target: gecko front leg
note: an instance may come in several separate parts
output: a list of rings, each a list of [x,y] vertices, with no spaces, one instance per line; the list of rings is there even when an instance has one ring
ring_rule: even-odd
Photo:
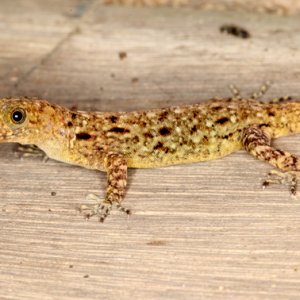
[[[279,169],[280,171],[276,170],[272,170],[263,184],[263,188],[273,183],[276,183],[288,185],[291,195],[296,196],[297,181],[297,177],[300,173],[300,162],[299,158],[286,151],[282,151],[271,146],[271,135],[268,131],[267,127],[256,125],[252,125],[245,129],[243,135],[242,140],[244,148],[251,154],[259,159],[267,162]]]
[[[16,144],[14,152],[17,157],[21,159],[31,157],[36,157],[41,158],[43,162],[47,162],[49,158],[46,153],[39,148],[35,145],[31,144],[24,144],[26,145],[20,144]]]
[[[107,182],[106,195],[104,201],[98,201],[100,200],[95,194],[88,198],[92,198],[98,202],[96,205],[81,205],[80,210],[82,212],[84,212],[85,217],[89,218],[97,214],[100,222],[103,222],[110,213],[114,206],[119,210],[129,215],[131,211],[120,204],[125,194],[127,182],[127,162],[123,155],[115,153],[110,153],[104,158],[105,164],[105,169],[107,173]]]

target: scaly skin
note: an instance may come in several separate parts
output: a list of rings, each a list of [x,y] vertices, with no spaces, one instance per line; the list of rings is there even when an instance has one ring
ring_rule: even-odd
[[[50,103],[44,100],[22,98],[0,99],[0,142],[17,142],[23,144],[34,144],[44,151],[50,158],[91,169],[95,169],[107,172],[108,183],[104,204],[98,204],[91,209],[89,215],[97,214],[102,222],[106,218],[113,204],[127,213],[130,211],[121,206],[121,202],[124,197],[127,179],[127,168],[149,168],[217,159],[243,148],[253,155],[268,162],[283,171],[300,171],[300,163],[298,158],[288,153],[274,148],[270,145],[271,139],[300,132],[300,102],[288,101],[273,103],[265,103],[251,99],[215,99],[199,104],[137,112],[119,113],[103,112],[73,112],[65,108]],[[17,112],[25,117],[21,120],[14,121],[13,116]],[[295,192],[294,176],[291,191]]]

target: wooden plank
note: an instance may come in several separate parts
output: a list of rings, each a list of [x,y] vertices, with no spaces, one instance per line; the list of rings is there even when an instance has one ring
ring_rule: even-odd
[[[12,145],[4,144],[0,147],[1,188],[0,235],[0,299],[268,299],[297,299],[300,292],[300,234],[300,202],[290,199],[285,187],[272,187],[263,191],[260,184],[270,167],[241,151],[221,160],[159,169],[130,170],[130,182],[125,204],[133,209],[133,215],[128,219],[115,211],[103,225],[92,219],[86,222],[75,210],[89,192],[104,194],[105,175],[53,161],[43,163],[38,159],[18,159],[13,152]],[[12,9],[8,1],[2,1],[0,28],[7,28],[6,32],[0,30],[0,95],[23,95],[43,97],[67,106],[78,105],[79,109],[116,110],[130,110],[198,102],[217,95],[229,96],[228,85],[235,82],[247,96],[259,87],[264,80],[276,82],[267,96],[300,95],[299,76],[299,18],[262,15],[204,12],[191,9],[161,9],[106,7],[97,2],[86,1],[84,12],[75,17],[66,12],[80,11],[79,2],[68,1],[68,5],[63,7],[59,1],[39,5],[37,0],[18,1],[17,9]],[[251,39],[241,39],[219,33],[219,26],[229,22],[243,26],[251,32]],[[277,145],[300,156],[298,137],[289,137],[276,141]],[[12,83],[13,69],[16,65],[20,71]],[[120,59],[119,52],[126,52],[126,58]]]

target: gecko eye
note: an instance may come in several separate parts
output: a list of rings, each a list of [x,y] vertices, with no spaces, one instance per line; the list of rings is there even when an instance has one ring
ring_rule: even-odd
[[[18,109],[14,109],[11,113],[11,119],[13,123],[17,124],[21,124],[25,121],[26,115],[26,111],[21,108],[16,108]]]

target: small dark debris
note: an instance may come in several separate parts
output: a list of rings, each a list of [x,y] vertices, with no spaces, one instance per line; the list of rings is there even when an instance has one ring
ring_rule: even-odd
[[[119,55],[120,60],[122,60],[126,58],[127,57],[127,53],[125,51],[121,51],[120,50]]]
[[[51,196],[56,196],[57,193],[53,191],[51,192]]]
[[[71,263],[69,266],[69,268],[73,268],[74,267]]]
[[[148,242],[145,244],[152,246],[161,246],[166,245],[166,242],[161,240],[152,240]]]
[[[134,76],[131,80],[132,83],[137,83],[139,80],[139,78],[135,77]]]
[[[89,275],[87,274],[82,277],[84,278],[89,278]]]
[[[225,24],[220,27],[220,32],[222,33],[226,32],[225,33],[244,39],[250,38],[250,34],[249,31],[239,26],[232,24]]]

